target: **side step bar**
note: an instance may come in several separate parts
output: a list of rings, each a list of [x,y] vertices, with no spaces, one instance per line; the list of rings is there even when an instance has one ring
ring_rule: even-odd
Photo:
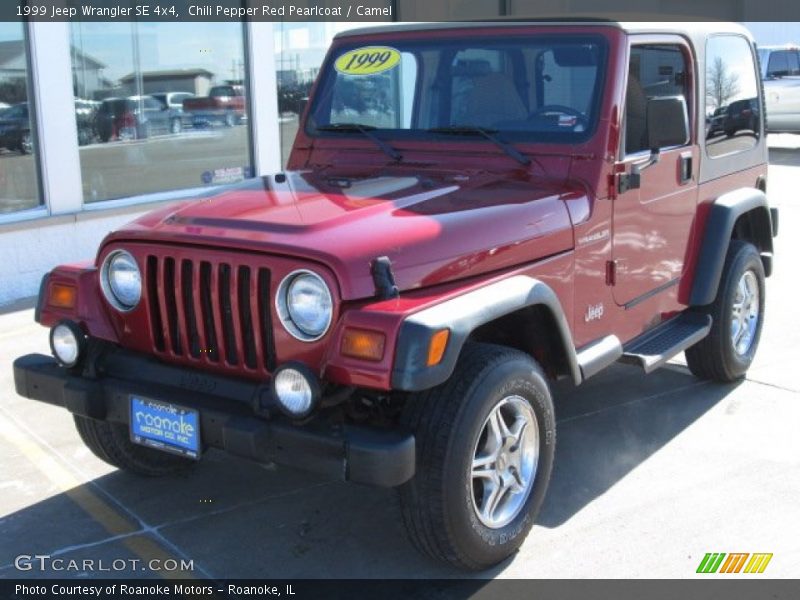
[[[641,366],[645,373],[649,373],[662,366],[671,358],[693,345],[707,336],[711,328],[712,318],[708,315],[697,313],[685,312],[663,323],[628,342],[624,347],[621,362]]]

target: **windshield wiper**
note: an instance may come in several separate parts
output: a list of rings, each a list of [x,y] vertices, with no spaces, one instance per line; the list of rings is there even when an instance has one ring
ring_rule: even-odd
[[[528,157],[524,156],[519,150],[512,145],[500,139],[494,135],[498,130],[476,126],[466,125],[457,125],[459,126],[437,127],[428,129],[427,132],[452,135],[478,135],[482,136],[493,143],[504,151],[508,155],[524,165],[530,165],[531,161]]]
[[[398,151],[371,132],[377,127],[355,123],[336,123],[334,124],[317,126],[316,129],[320,131],[333,132],[358,132],[373,142],[386,154],[395,161],[402,161],[402,156]]]

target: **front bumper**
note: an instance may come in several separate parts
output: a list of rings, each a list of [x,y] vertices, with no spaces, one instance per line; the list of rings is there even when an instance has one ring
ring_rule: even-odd
[[[341,480],[392,488],[408,481],[415,473],[415,441],[413,435],[402,432],[328,423],[318,419],[302,427],[283,420],[268,420],[253,413],[254,402],[260,401],[267,388],[253,383],[210,375],[201,371],[165,365],[147,357],[123,350],[114,350],[98,361],[94,378],[84,377],[59,366],[52,357],[38,354],[27,355],[14,360],[14,379],[17,393],[24,397],[63,407],[77,415],[129,426],[130,394],[169,402],[199,410],[203,448],[214,447],[242,457],[265,463],[273,462],[316,472]]]

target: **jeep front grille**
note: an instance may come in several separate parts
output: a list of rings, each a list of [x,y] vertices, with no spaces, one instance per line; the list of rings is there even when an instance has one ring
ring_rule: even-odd
[[[243,368],[257,372],[268,373],[274,369],[275,356],[270,313],[270,270],[229,261],[196,260],[151,254],[147,256],[145,269],[146,291],[151,336],[157,354],[226,367]]]

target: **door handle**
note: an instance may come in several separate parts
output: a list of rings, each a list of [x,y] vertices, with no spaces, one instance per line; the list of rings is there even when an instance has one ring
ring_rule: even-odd
[[[684,184],[693,179],[693,157],[692,152],[685,152],[680,154],[680,183]]]

